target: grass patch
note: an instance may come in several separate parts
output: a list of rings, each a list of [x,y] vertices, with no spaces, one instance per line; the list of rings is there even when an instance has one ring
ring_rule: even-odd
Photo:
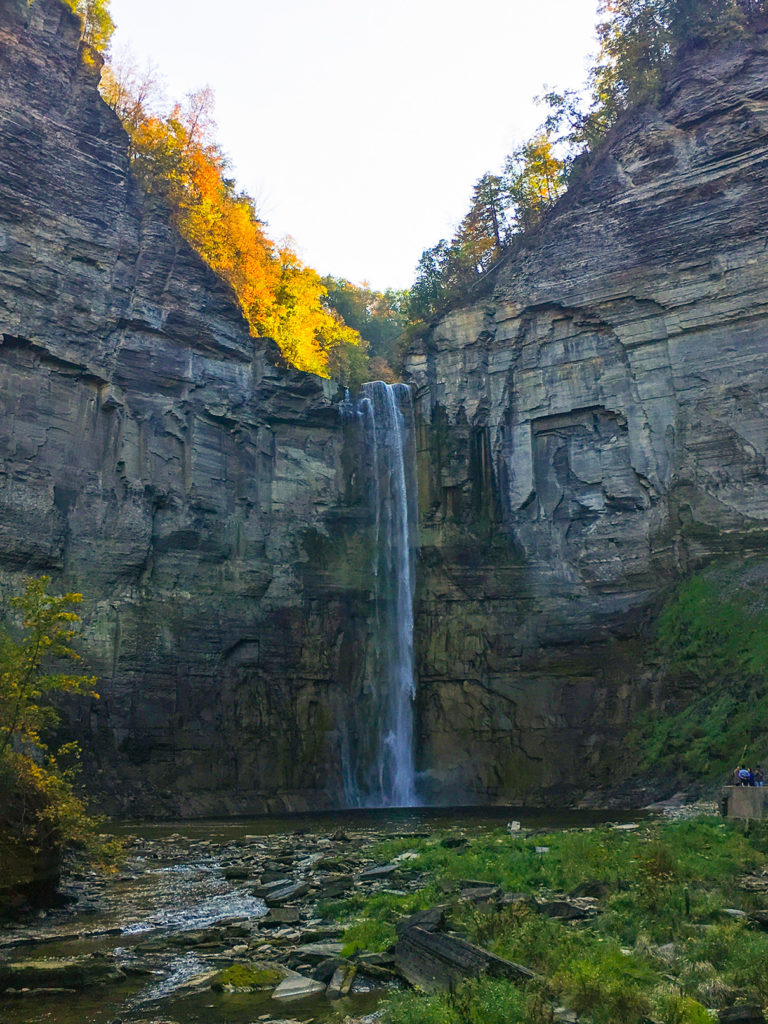
[[[642,773],[666,771],[677,777],[700,777],[715,779],[729,775],[739,760],[758,765],[768,744],[768,591],[760,562],[733,570],[723,567],[695,576],[681,585],[665,606],[658,618],[656,652],[669,685],[670,699],[664,714],[652,713],[641,716],[629,739],[633,745],[638,768]]]
[[[485,979],[448,994],[400,993],[385,1002],[384,1024],[552,1024],[552,1007],[562,1005],[593,1024],[636,1024],[649,1019],[672,1024],[702,1024],[711,1019],[708,1011],[749,1000],[768,1005],[768,934],[722,915],[723,908],[768,908],[768,894],[747,891],[739,884],[742,876],[768,870],[768,829],[763,822],[747,827],[709,817],[685,822],[643,822],[635,832],[608,827],[554,832],[527,838],[499,831],[468,837],[467,847],[445,848],[439,835],[407,842],[417,857],[407,863],[417,874],[419,890],[403,895],[380,892],[369,897],[359,894],[323,905],[323,913],[347,924],[345,952],[385,949],[394,939],[397,918],[437,903],[449,903],[449,928],[504,958],[526,965],[537,973],[537,981],[521,985]],[[583,921],[567,922],[540,914],[530,901],[519,901],[492,911],[458,897],[462,878],[482,880],[542,901],[585,890],[598,895],[599,913]],[[378,846],[376,854],[384,860],[402,851],[399,841]],[[536,845],[550,847],[546,854],[536,854]]]

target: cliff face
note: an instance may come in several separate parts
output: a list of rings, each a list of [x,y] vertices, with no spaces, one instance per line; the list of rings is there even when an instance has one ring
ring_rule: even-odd
[[[342,802],[340,724],[371,687],[372,525],[363,501],[354,429],[343,431],[328,385],[284,366],[273,343],[251,339],[232,295],[173,230],[166,211],[143,195],[130,176],[123,129],[98,96],[94,72],[77,59],[78,25],[59,0],[0,0],[0,586],[7,595],[24,574],[50,572],[57,585],[84,591],[89,668],[99,676],[100,700],[71,709],[89,752],[88,780],[107,808],[134,814],[209,814],[323,806]],[[445,317],[407,358],[417,393],[421,549],[417,574],[417,750],[424,797],[442,801],[568,801],[601,784],[621,761],[621,741],[639,701],[658,698],[660,684],[647,651],[647,624],[674,579],[724,553],[765,551],[768,520],[768,275],[768,51],[754,44],[681,68],[660,110],[630,117],[542,229],[499,267],[481,296]]]
[[[444,317],[408,356],[422,428],[422,575],[417,619],[424,755],[439,794],[449,785],[481,798],[561,799],[605,781],[634,708],[654,676],[644,641],[646,623],[673,579],[721,554],[764,550],[768,525],[768,263],[768,54],[764,42],[690,60],[669,83],[661,110],[637,112],[618,127],[596,164],[586,171],[542,229],[501,264],[481,297]]]
[[[0,579],[7,593],[23,574],[51,572],[56,584],[84,592],[89,666],[98,676],[101,699],[84,711],[79,727],[87,736],[89,779],[108,807],[136,813],[203,813],[339,802],[341,786],[334,721],[364,658],[369,580],[348,565],[369,564],[346,551],[360,546],[357,509],[340,507],[342,438],[326,381],[283,367],[276,345],[252,339],[231,294],[175,232],[165,210],[143,196],[129,173],[124,130],[96,92],[96,74],[77,59],[79,24],[57,0],[0,0]]]

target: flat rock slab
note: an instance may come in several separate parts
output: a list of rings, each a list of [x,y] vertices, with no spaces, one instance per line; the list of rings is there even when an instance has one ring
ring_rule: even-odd
[[[369,868],[360,873],[359,878],[363,880],[389,877],[399,869],[399,865],[390,863],[391,864],[381,865]]]
[[[554,900],[545,902],[539,901],[537,909],[541,913],[546,916],[557,919],[567,921],[584,919],[591,916],[595,913],[595,909],[590,907],[563,900]]]
[[[276,927],[288,924],[297,924],[300,920],[300,912],[298,908],[290,907],[275,907],[270,909],[266,915],[258,919],[258,925],[268,927]]]
[[[493,977],[515,980],[527,980],[534,976],[532,971],[521,965],[500,958],[464,940],[436,932],[431,932],[415,927],[406,931],[399,939],[395,947],[395,963],[402,976],[412,984],[428,990],[452,991],[456,984],[462,980],[487,974]]]
[[[255,896],[265,898],[270,894],[285,888],[292,884],[290,878],[286,877],[285,877],[253,886],[250,890]]]
[[[343,947],[341,942],[323,942],[321,943],[310,943],[298,946],[294,952],[303,958],[320,960],[339,955]]]
[[[323,993],[327,986],[319,981],[296,974],[292,974],[279,984],[272,994],[272,998],[285,1001],[296,1000]]]
[[[32,960],[0,965],[0,991],[11,989],[82,989],[125,980],[126,976],[113,962],[99,957],[83,956],[79,957]]]
[[[503,893],[499,901],[500,905],[504,907],[510,906],[523,905],[527,906],[534,910],[538,908],[538,904],[536,900],[531,894],[516,892]]]
[[[297,882],[284,887],[271,890],[268,894],[263,897],[268,907],[275,907],[299,898],[307,894],[310,888],[308,884],[303,882]]]
[[[470,887],[462,890],[459,895],[461,899],[470,901],[476,904],[487,903],[498,899],[501,895],[501,888],[493,886],[487,886],[483,887]]]
[[[419,927],[425,931],[430,932],[442,930],[445,925],[445,906],[439,906],[417,912],[395,923],[395,929],[398,936],[401,936],[412,927]]]

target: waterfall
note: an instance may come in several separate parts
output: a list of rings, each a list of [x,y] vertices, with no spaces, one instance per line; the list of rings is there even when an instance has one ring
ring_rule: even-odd
[[[415,690],[413,648],[413,610],[417,524],[414,421],[410,388],[406,384],[365,383],[357,402],[346,401],[342,410],[345,417],[355,416],[359,426],[362,463],[360,470],[370,508],[372,525],[373,635],[366,676],[351,719],[342,730],[342,757],[346,803],[353,806],[413,806],[417,803],[413,743]]]

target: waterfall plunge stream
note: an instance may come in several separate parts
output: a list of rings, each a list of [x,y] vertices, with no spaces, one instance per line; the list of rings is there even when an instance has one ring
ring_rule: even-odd
[[[416,797],[413,739],[415,685],[413,657],[413,609],[417,523],[414,420],[410,388],[406,385],[375,382],[363,385],[358,401],[345,401],[341,414],[358,419],[363,461],[361,474],[371,507],[373,526],[373,646],[355,722],[343,729],[342,751],[345,797],[349,806],[416,806]]]

